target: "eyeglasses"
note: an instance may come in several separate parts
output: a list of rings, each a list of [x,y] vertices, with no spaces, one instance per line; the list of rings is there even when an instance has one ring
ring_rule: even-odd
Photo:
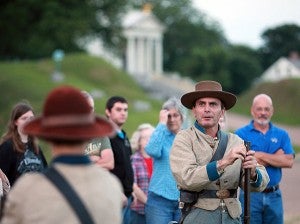
[[[174,113],[175,114],[170,114],[168,115],[168,119],[171,119],[172,117],[176,119],[180,117],[180,114]]]

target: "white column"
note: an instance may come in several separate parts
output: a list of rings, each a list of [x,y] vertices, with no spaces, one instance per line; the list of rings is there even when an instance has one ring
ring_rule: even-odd
[[[143,70],[144,60],[144,41],[142,37],[138,37],[137,42],[137,48],[138,54],[136,59],[137,63],[137,67],[136,74],[137,72],[139,76],[141,74]]]
[[[159,74],[163,73],[162,72],[162,38],[157,38],[155,41],[155,72]]]
[[[134,61],[135,55],[135,41],[134,37],[128,37],[127,43],[126,56],[126,67],[127,71],[131,74],[133,74],[135,66],[135,59]]]
[[[141,72],[144,76],[147,71],[147,55],[148,57],[147,52],[147,37],[143,37],[143,64]]]
[[[146,54],[147,52],[147,56],[146,61],[147,59],[146,66],[146,72],[147,78],[149,78],[153,71],[152,62],[153,52],[151,47],[152,45],[151,38],[148,37],[146,43],[146,47],[147,49]]]

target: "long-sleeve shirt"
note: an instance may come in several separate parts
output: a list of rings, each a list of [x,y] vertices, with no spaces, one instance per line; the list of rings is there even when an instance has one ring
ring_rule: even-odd
[[[241,174],[241,160],[237,159],[233,164],[226,167],[223,174],[219,176],[217,172],[216,161],[210,161],[218,146],[220,139],[216,139],[204,133],[196,127],[194,126],[190,128],[182,131],[177,134],[171,151],[170,160],[172,171],[180,188],[186,190],[199,192],[203,190],[237,189],[239,186],[242,187]],[[262,191],[266,187],[269,180],[268,174],[263,166],[259,165],[257,167],[258,178],[257,182],[251,185],[251,191]],[[208,210],[214,210],[218,208],[220,204],[220,198],[199,198],[195,205],[196,207]],[[241,208],[240,203],[237,198],[226,198],[224,201],[231,217],[236,219],[241,213]],[[236,145],[243,144],[242,139],[232,133],[228,133],[228,142],[225,151],[225,155]]]
[[[148,173],[147,165],[144,158],[140,152],[138,151],[131,156],[131,160],[134,174],[134,183],[136,183],[143,192],[147,195],[148,193],[149,184],[150,180],[150,177]],[[131,209],[135,211],[140,214],[145,214],[144,208],[145,210],[145,204],[139,201],[136,201],[138,202],[134,204],[133,202],[131,205]]]
[[[153,159],[153,172],[152,177],[150,181],[149,191],[150,191],[158,195],[170,200],[178,200],[179,196],[179,191],[175,180],[172,174],[170,167],[170,163],[169,156],[170,152],[175,136],[175,134],[169,131],[166,125],[159,123],[156,127],[145,149],[148,155],[150,155]]]

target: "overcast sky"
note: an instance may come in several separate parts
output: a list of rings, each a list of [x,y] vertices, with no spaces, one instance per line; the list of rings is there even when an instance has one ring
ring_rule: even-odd
[[[245,44],[250,46],[256,48],[262,45],[262,41],[261,37],[262,32],[269,28],[288,23],[293,23],[300,26],[300,0],[193,0],[195,8],[196,7],[214,19],[219,22],[224,31],[226,38],[232,43],[239,44]]]

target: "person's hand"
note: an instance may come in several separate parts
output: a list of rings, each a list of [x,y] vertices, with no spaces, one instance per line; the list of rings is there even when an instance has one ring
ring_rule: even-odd
[[[248,168],[251,169],[251,175],[250,173],[251,179],[256,179],[256,171],[257,161],[255,157],[255,151],[251,150],[250,149],[247,153],[245,158],[243,162],[243,168],[246,169]]]
[[[169,111],[165,109],[163,109],[160,111],[159,118],[159,122],[165,124],[167,124],[168,119]]]
[[[90,158],[93,163],[97,163],[97,161],[101,158],[98,156],[93,155],[89,156]]]
[[[237,146],[236,146],[231,149],[229,153],[224,156],[222,160],[225,160],[227,165],[229,165],[233,164],[236,159],[239,159],[244,160],[244,159],[246,155],[246,149],[244,145],[242,144]]]
[[[256,151],[255,155],[256,159],[259,164],[264,166],[266,167],[270,165],[271,164],[269,164],[263,159],[266,158],[266,154],[268,153],[264,152],[260,152]],[[273,154],[278,155],[283,155],[284,153],[283,149],[279,149]]]
[[[128,200],[125,194],[122,194],[122,206],[125,207],[127,206],[128,202]]]
[[[138,201],[138,198],[137,198],[135,193],[133,191],[132,196],[133,197],[132,204],[133,206],[137,205]]]
[[[264,152],[256,152],[255,155],[255,157],[258,163],[266,167],[267,166],[269,165],[265,162],[264,162],[262,158],[263,158],[264,154]]]
[[[236,159],[241,159],[243,162],[246,155],[246,148],[244,144],[240,144],[240,145],[234,147],[225,155],[224,156],[221,160],[217,161],[217,169],[220,170],[224,170],[228,165],[232,165]]]

